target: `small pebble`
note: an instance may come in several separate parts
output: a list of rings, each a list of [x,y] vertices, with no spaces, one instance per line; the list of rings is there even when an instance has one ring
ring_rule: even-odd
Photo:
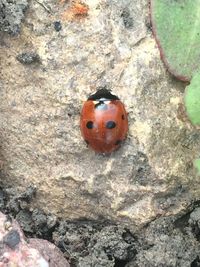
[[[23,53],[22,53],[18,55],[17,55],[16,59],[21,63],[26,65],[26,64],[28,65],[33,63],[37,63],[40,62],[40,58],[38,54],[34,52],[25,52]]]
[[[4,224],[5,231],[6,230],[10,230],[12,228],[12,224],[11,221],[6,221]]]
[[[60,22],[61,21],[55,21],[54,23],[54,27],[55,31],[59,32],[62,28],[62,26]]]
[[[5,234],[7,235],[3,238],[3,242],[12,249],[13,249],[17,246],[15,245],[18,245],[20,241],[20,236],[17,230],[10,230],[12,231],[8,232],[8,234]]]

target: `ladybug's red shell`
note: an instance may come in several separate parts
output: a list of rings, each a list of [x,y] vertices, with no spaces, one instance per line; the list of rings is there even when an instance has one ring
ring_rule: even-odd
[[[81,119],[80,123],[81,131],[83,137],[87,144],[97,152],[102,153],[110,153],[115,150],[119,147],[121,143],[126,137],[128,129],[128,123],[127,114],[124,106],[117,96],[113,95],[106,89],[102,89],[98,91],[97,90],[96,94],[90,96],[83,106],[81,114]]]

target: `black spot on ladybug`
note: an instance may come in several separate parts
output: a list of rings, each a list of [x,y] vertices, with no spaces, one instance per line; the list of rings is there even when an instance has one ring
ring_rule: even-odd
[[[122,120],[126,119],[125,118],[124,113],[122,116]]]
[[[106,128],[108,129],[112,129],[116,127],[116,123],[113,121],[108,121],[106,124]]]
[[[104,101],[100,101],[96,104],[95,105],[95,109],[102,110],[107,110],[108,108],[107,104],[104,103]]]
[[[84,141],[88,144],[86,145],[89,145],[89,141],[87,140]]]
[[[116,145],[118,145],[122,143],[122,140],[117,140],[115,144]]]
[[[88,129],[92,129],[93,127],[94,126],[92,121],[88,121],[86,125],[86,126]]]

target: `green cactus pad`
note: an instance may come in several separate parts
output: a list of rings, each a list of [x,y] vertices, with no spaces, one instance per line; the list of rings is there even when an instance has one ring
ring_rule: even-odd
[[[185,80],[190,80],[200,67],[200,0],[151,0],[151,17],[153,29],[154,34],[158,44],[161,54],[162,58],[170,72],[180,79]]]
[[[196,168],[199,175],[200,175],[200,159],[196,159],[194,162],[194,164]]]
[[[200,72],[196,74],[195,74],[192,79],[190,85],[186,87],[185,96],[185,103],[187,114],[192,124],[196,125],[200,125]]]

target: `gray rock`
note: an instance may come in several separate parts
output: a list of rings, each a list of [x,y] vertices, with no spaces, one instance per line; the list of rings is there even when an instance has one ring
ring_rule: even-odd
[[[24,13],[28,6],[28,1],[26,0],[0,0],[0,31],[7,32],[13,35],[19,34],[21,25],[20,27],[21,22],[24,17]]]
[[[172,218],[161,218],[150,224],[146,231],[144,231],[143,236],[144,237],[142,246],[137,255],[134,261],[126,265],[126,267],[184,267],[199,266],[199,259],[200,247],[199,243],[190,232],[182,232],[180,228],[175,227],[176,223]]]
[[[102,222],[82,221],[76,222],[62,222],[53,234],[53,239],[57,245],[64,250],[75,266],[82,267],[101,267],[105,266],[108,267],[112,267],[117,266],[120,262],[124,264],[134,258],[136,254],[136,250],[137,242],[133,235],[126,229],[118,225],[111,225],[107,222]]]
[[[199,241],[200,239],[200,235],[199,237],[200,231],[200,209],[199,207],[195,209],[194,210],[190,215],[189,222],[189,223],[191,230]]]
[[[3,239],[3,242],[12,249],[13,249],[19,244],[20,240],[20,236],[17,230],[12,230],[6,234]]]
[[[21,63],[27,65],[25,64],[39,63],[40,61],[40,59],[37,53],[33,52],[24,52],[22,53],[18,55],[17,55],[16,59]]]

